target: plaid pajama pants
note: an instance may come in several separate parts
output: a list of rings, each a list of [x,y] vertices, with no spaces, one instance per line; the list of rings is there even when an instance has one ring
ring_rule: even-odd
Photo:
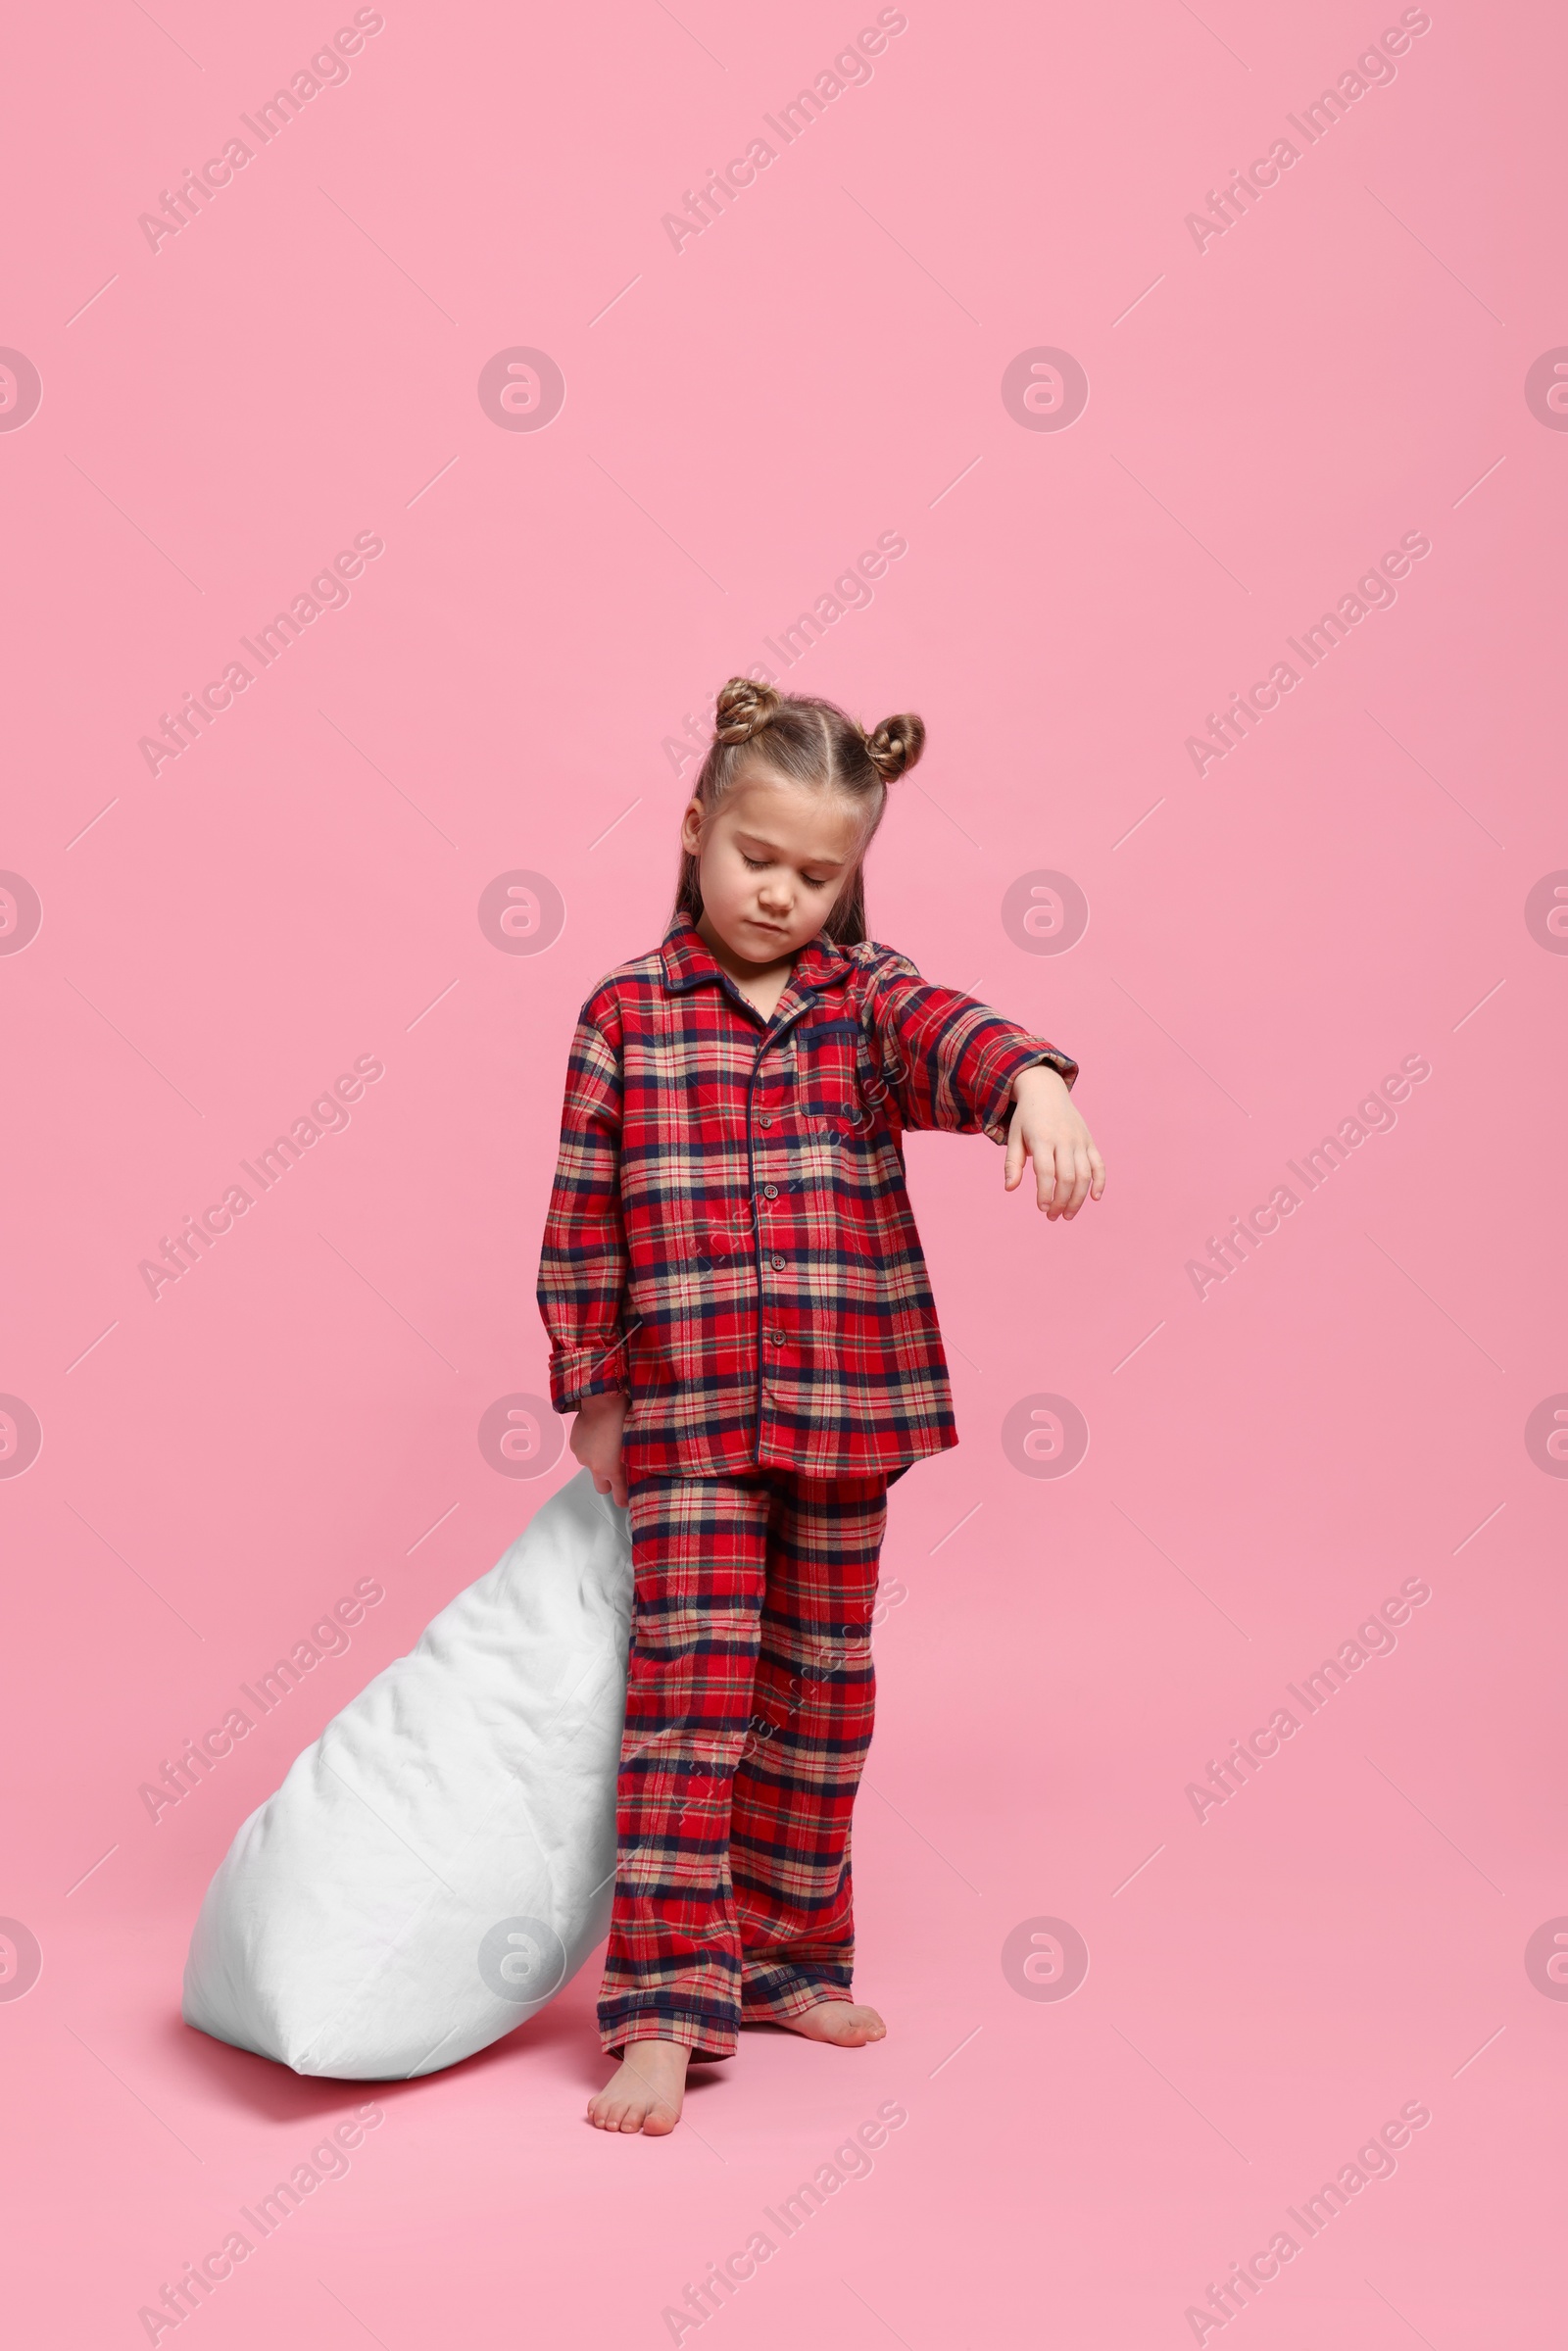
[[[733,2055],[740,2023],[793,2015],[825,1998],[851,1999],[853,1933],[850,1816],[872,1728],[874,1682],[869,1641],[889,1481],[885,1473],[820,1480],[778,1469],[738,1476],[648,1476],[629,1489],[635,1583],[626,1719],[617,1789],[617,1877],[598,2023],[607,2052],[641,2038],[674,2039],[705,2060]]]

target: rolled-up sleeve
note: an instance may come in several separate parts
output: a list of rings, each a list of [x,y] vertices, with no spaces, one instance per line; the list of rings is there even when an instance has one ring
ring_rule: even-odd
[[[906,1127],[986,1135],[1002,1146],[1006,1143],[1011,1114],[1011,1086],[1020,1070],[1042,1063],[1054,1068],[1070,1088],[1079,1072],[1075,1059],[1045,1038],[1023,1031],[988,1006],[953,989],[924,982],[908,957],[884,948],[870,967],[871,984],[866,1001],[874,1082],[892,1095]]]
[[[543,1237],[537,1294],[539,1309],[551,1342],[549,1372],[552,1405],[559,1414],[573,1411],[589,1396],[630,1388],[625,1357],[627,1254],[619,1191],[622,1084],[616,1046],[585,1008],[573,1038],[565,1087],[558,1162]]]

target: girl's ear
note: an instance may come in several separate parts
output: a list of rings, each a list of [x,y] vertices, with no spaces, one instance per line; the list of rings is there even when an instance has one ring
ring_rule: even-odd
[[[703,809],[700,802],[694,798],[688,805],[682,818],[681,835],[681,846],[687,853],[695,855],[699,853]]]

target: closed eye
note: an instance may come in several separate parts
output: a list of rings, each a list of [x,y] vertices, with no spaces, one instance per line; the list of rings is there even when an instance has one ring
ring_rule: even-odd
[[[769,870],[772,860],[753,858],[742,852],[743,861],[749,870],[759,871]],[[830,877],[818,877],[804,874],[800,877],[807,887],[819,891],[829,886]]]

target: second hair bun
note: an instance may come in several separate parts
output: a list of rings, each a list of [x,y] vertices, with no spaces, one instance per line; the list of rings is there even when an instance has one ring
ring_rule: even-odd
[[[733,745],[746,742],[765,726],[779,708],[780,698],[773,688],[745,677],[730,678],[720,691],[715,704],[715,738],[722,744]]]
[[[917,714],[906,712],[886,719],[866,738],[867,755],[886,783],[895,780],[917,762],[923,750],[925,735],[924,723]]]

